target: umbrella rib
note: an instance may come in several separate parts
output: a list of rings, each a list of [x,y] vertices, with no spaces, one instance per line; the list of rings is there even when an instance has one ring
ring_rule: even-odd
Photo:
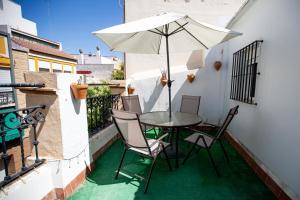
[[[147,31],[149,32],[160,35],[165,35],[162,33],[160,33],[150,30]]]
[[[184,23],[186,24],[181,25],[177,22],[178,23],[176,24],[180,26],[168,35],[170,36],[179,32],[183,30],[183,27],[187,25],[189,22]]]
[[[204,44],[191,33],[186,29],[183,27],[181,28],[184,30],[197,41],[207,49],[209,48]],[[175,24],[176,22],[178,26],[179,24],[179,26],[181,25],[177,22],[175,20]]]

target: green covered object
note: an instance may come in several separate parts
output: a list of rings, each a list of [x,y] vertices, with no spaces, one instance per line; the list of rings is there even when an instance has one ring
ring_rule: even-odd
[[[14,120],[17,119],[17,118],[15,113],[9,113],[9,114],[5,116],[4,121],[5,125],[4,130],[9,130],[5,134],[5,141],[9,141],[20,137],[18,129],[11,130],[8,129],[11,129],[19,125],[20,124],[20,120]],[[12,108],[8,108],[0,110],[0,114],[1,113],[9,111],[12,111],[16,109],[13,106]],[[2,143],[2,137],[0,137],[0,143]],[[24,131],[22,129],[22,136],[24,135]]]

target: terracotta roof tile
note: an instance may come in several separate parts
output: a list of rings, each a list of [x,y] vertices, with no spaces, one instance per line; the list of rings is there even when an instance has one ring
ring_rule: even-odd
[[[54,48],[49,47],[44,45],[32,42],[29,41],[16,38],[12,38],[13,42],[23,47],[27,48],[32,51],[37,52],[54,56],[71,60],[75,62],[78,60],[73,56],[67,53]]]

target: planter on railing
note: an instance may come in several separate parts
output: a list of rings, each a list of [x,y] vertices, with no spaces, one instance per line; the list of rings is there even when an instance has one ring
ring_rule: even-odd
[[[87,92],[88,86],[87,84],[81,84],[73,83],[75,84],[71,84],[71,86],[70,86],[72,90],[73,95],[75,99],[86,99]]]
[[[130,85],[127,89],[128,94],[133,94],[135,90],[135,88],[131,86]]]

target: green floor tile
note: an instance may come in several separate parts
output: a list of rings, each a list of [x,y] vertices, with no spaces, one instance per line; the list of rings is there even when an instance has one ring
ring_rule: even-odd
[[[124,165],[121,171],[126,176],[120,175],[118,180],[113,179],[123,151],[123,147],[120,141],[116,141],[96,162],[96,169],[69,199],[74,200],[86,200],[90,199],[109,200],[136,200],[140,199],[147,200],[175,200],[214,199],[218,200],[231,199],[276,199],[270,191],[261,181],[235,150],[224,140],[225,147],[229,155],[230,163],[227,163],[217,143],[212,149],[212,153],[221,174],[220,178],[217,177],[207,155],[203,150],[196,154],[192,155],[185,165],[181,165],[176,169],[170,172],[164,159],[158,159],[152,177],[147,194],[143,194],[144,188],[144,182],[138,178],[127,176],[136,174],[139,176],[145,175],[148,171],[150,164],[149,160],[144,160],[136,154],[129,152],[126,155]],[[182,141],[180,143],[180,149],[186,153],[190,145]],[[176,163],[172,160],[172,167]],[[150,132],[150,136],[154,135]]]

